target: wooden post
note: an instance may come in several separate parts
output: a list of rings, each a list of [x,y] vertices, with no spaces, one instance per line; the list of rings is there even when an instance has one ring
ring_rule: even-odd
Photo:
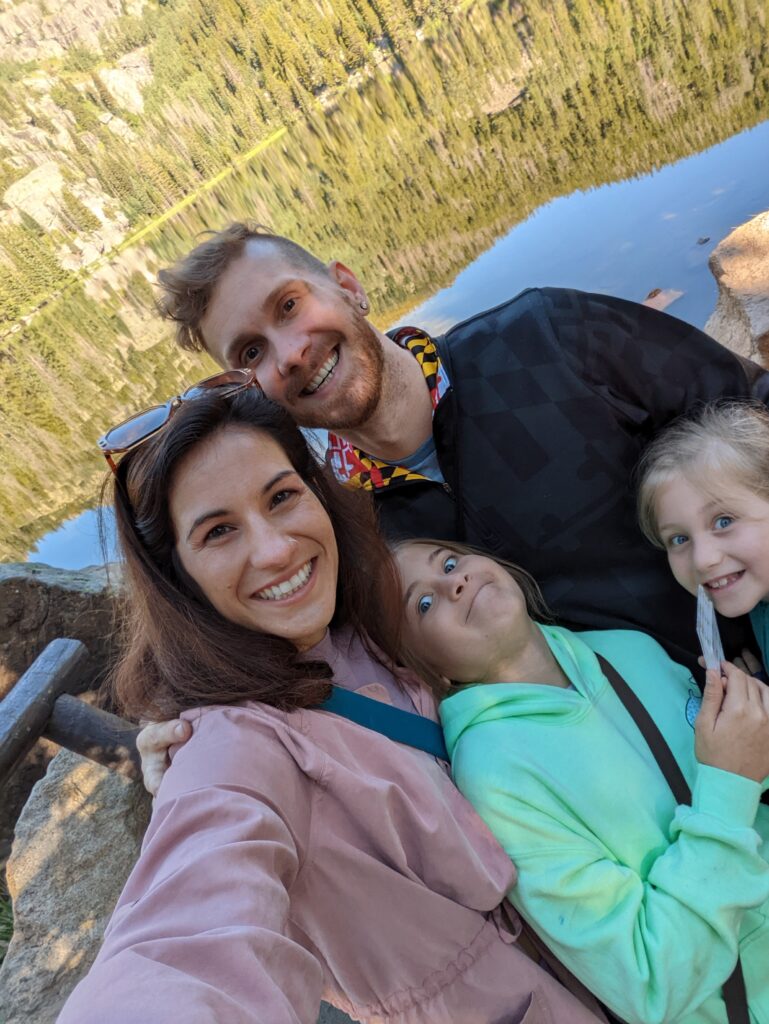
[[[56,639],[50,643],[0,703],[0,785],[4,781],[41,735],[132,778],[140,778],[138,753],[135,744],[137,728],[124,720],[93,707],[70,695],[68,691],[76,690],[88,657],[87,649],[81,642],[70,639]]]
[[[56,639],[49,644],[21,677],[0,704],[0,782],[3,781],[34,744],[42,733],[49,719],[57,697],[76,686],[76,680],[83,670],[88,658],[87,649],[80,641],[69,639]]]
[[[135,779],[141,779],[140,760],[135,740],[140,728],[117,716],[93,707],[76,697],[64,694],[57,699],[43,735],[57,743],[128,777]]]

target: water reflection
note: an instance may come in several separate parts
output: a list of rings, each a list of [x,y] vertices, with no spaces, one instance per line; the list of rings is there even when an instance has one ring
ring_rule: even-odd
[[[152,294],[147,282],[159,265],[185,250],[200,231],[231,219],[254,218],[306,244],[324,258],[337,257],[353,266],[367,284],[380,327],[401,319],[415,307],[433,328],[506,297],[528,284],[577,284],[641,298],[652,287],[676,288],[685,294],[672,311],[703,321],[706,247],[693,248],[699,235],[713,238],[769,202],[758,168],[766,166],[766,133],[759,123],[769,84],[762,3],[745,0],[717,18],[705,3],[671,8],[665,17],[612,5],[597,19],[586,5],[570,5],[575,17],[558,20],[548,6],[474,8],[441,37],[404,51],[342,98],[335,109],[293,127],[276,143],[93,278],[53,300],[12,338],[12,347],[0,357],[0,441],[4,477],[0,508],[0,558],[24,557],[40,537],[93,502],[104,470],[91,445],[103,426],[178,390],[179,381],[199,378],[211,369],[174,350],[151,314]],[[745,134],[693,160],[684,159],[741,131]],[[702,210],[691,209],[697,191]]]
[[[516,227],[457,276],[449,288],[437,293],[410,314],[410,319],[436,334],[476,311],[494,306],[529,286],[552,285],[598,291],[640,301],[655,288],[681,293],[666,309],[674,315],[702,327],[715,306],[718,288],[706,264],[712,249],[733,227],[769,207],[769,122],[765,122],[717,146],[644,177],[553,200]]]
[[[79,569],[117,560],[114,532],[114,517],[108,508],[101,513],[93,509],[87,509],[43,537],[28,554],[28,560],[43,563],[65,569]]]

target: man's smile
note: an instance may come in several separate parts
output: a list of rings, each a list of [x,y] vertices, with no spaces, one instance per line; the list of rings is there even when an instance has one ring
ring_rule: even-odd
[[[314,394],[331,378],[339,360],[339,350],[335,349],[319,369],[313,378],[300,393],[301,396],[308,396]]]

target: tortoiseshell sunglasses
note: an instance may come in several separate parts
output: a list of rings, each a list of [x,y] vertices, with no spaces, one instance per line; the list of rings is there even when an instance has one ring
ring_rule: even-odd
[[[217,388],[226,388],[223,394],[228,395],[252,387],[260,387],[255,373],[252,369],[232,369],[211,376],[193,385],[181,394],[128,418],[108,431],[98,439],[97,443],[113,473],[117,473],[117,465],[113,459],[113,455],[121,455],[139,446],[163,428],[169,421],[182,403],[199,398],[210,390]]]

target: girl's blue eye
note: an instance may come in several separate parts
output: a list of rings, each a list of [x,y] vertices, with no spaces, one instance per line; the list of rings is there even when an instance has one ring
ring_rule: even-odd
[[[451,556],[447,557],[443,564],[444,573],[448,574],[453,571],[458,563],[458,558],[452,554]]]
[[[680,546],[685,543],[688,539],[687,535],[682,534],[678,534],[670,537],[668,543],[669,547],[676,547]]]
[[[417,601],[417,610],[419,615],[424,615],[429,610],[433,603],[433,599],[431,595],[424,595]]]
[[[734,518],[728,515],[719,515],[714,521],[714,527],[718,530],[722,530],[728,527],[734,522]]]

